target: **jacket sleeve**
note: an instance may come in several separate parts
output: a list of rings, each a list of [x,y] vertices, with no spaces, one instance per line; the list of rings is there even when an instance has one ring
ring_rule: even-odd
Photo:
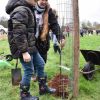
[[[58,42],[59,42],[62,36],[61,35],[60,27],[58,23],[57,19],[55,15],[52,11],[52,9],[50,9],[49,12],[49,22],[50,28],[55,35],[56,35]]]
[[[13,12],[11,19],[12,19],[13,31],[13,39],[18,49],[21,53],[26,52],[28,47],[27,36],[27,30],[28,18],[28,14],[26,10],[27,9],[23,9]]]

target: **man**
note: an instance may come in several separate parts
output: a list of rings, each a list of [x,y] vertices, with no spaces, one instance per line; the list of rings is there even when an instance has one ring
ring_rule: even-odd
[[[54,89],[50,89],[46,84],[46,77],[44,73],[44,67],[45,63],[44,61],[38,52],[36,47],[35,44],[34,28],[35,28],[34,12],[32,12],[33,8],[34,4],[35,6],[35,1],[33,0],[9,0],[8,5],[7,3],[6,10],[7,14],[10,14],[10,18],[8,22],[8,39],[10,48],[13,58],[17,59],[19,58],[24,70],[24,74],[22,78],[22,80],[20,84],[20,94],[21,100],[38,100],[38,97],[32,96],[31,96],[29,91],[30,89],[30,82],[33,71],[33,66],[37,66],[38,78],[39,83],[39,87],[43,89],[42,90],[38,92],[41,94],[50,93],[54,93],[55,91]]]
[[[62,48],[64,45],[64,41],[65,41],[63,37],[62,42],[60,42],[61,38],[59,37],[61,37],[59,33],[60,33],[60,27],[58,23],[57,19],[55,15],[50,7],[48,3],[48,0],[37,0],[37,3],[35,7],[35,11],[36,23],[36,31],[35,29],[36,33],[35,35],[36,39],[36,45],[41,56],[44,60],[46,63],[47,59],[47,53],[49,49],[50,45],[50,41],[49,30],[51,29],[52,31],[56,36],[59,42],[59,43],[63,43],[61,44]],[[36,66],[34,66],[35,71],[36,73]]]

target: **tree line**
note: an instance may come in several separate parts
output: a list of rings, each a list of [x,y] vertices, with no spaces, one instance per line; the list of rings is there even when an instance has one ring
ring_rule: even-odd
[[[6,29],[8,27],[8,23],[7,25],[8,19],[7,18],[3,16],[4,17],[0,17],[0,25],[4,26]]]
[[[100,23],[96,22],[91,23],[90,21],[83,21],[83,23],[82,21],[80,25],[82,29],[89,29],[96,30],[100,30]]]
[[[94,30],[100,30],[100,23],[96,22],[93,22],[93,23],[89,21],[82,21],[84,22],[80,22],[80,27],[84,29],[86,29],[90,28]],[[5,17],[3,15],[0,19],[0,25],[3,25],[6,29],[8,27],[7,23],[8,21],[9,20]]]

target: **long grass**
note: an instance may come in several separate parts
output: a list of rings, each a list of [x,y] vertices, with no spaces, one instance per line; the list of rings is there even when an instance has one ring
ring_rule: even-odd
[[[15,60],[14,60],[9,63],[13,66],[12,67],[8,67],[0,68],[0,100],[19,100],[19,95],[20,89],[19,91],[19,86],[12,86],[11,81],[11,68],[14,68],[15,64]],[[79,95],[77,99],[78,100],[100,100],[100,87],[99,89],[100,83],[100,71],[96,71],[98,72],[95,72],[93,80],[89,81],[88,81],[85,79],[84,78],[80,72],[79,83]],[[58,72],[59,74],[59,68],[58,66],[60,62],[59,61],[59,54],[57,53],[55,54],[53,50],[53,45],[51,42],[51,46],[50,49],[48,53],[48,59],[47,63],[45,67],[45,71],[47,72],[48,76],[48,80],[52,79]],[[100,50],[100,36],[92,35],[94,36],[90,35],[92,36],[85,36],[80,38],[80,49],[87,49],[96,50]],[[40,96],[38,92],[38,83],[36,82],[31,81],[31,94],[37,96],[39,96],[40,100],[61,100],[61,99],[48,94],[43,96]],[[0,52],[4,52],[6,54],[10,53],[8,43],[6,39],[2,39],[4,40],[0,40]],[[83,65],[87,62],[84,59],[84,58],[80,52],[80,60],[79,69],[81,69],[85,66]],[[66,60],[66,55],[64,50],[63,49],[62,56],[64,60],[64,64],[67,64],[69,60]],[[21,68],[21,66],[19,63],[19,67]],[[100,67],[100,65],[99,65],[95,67]],[[69,44],[68,42],[67,45]],[[66,70],[65,72],[67,73]]]

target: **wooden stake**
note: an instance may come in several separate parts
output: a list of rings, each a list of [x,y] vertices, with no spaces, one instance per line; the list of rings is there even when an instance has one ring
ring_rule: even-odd
[[[73,33],[74,39],[73,43],[74,41],[73,47],[74,45],[74,61],[73,66],[74,64],[73,68],[74,66],[73,70],[73,74],[74,78],[73,83],[73,96],[76,97],[78,96],[78,85],[79,71],[79,66],[78,68],[79,64],[79,15],[78,4],[78,0],[72,0],[73,12],[73,22],[74,20],[73,28]]]

